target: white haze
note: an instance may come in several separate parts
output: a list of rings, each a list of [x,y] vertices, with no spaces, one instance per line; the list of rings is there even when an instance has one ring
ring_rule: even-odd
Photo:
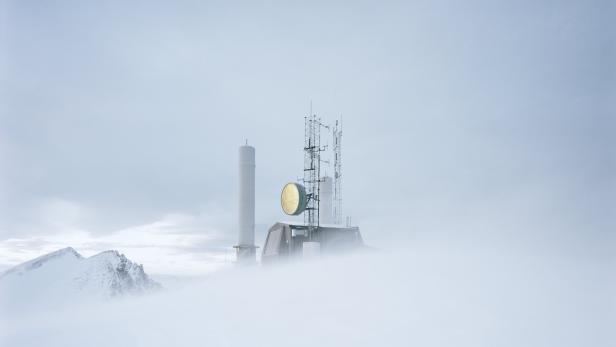
[[[277,1],[36,1],[0,0],[0,270],[68,245],[87,256],[114,248],[159,277],[167,289],[155,295],[94,303],[76,301],[51,311],[41,309],[0,312],[0,346],[372,346],[615,346],[616,176],[616,7],[612,0],[514,1],[315,1],[300,3]],[[269,226],[285,217],[279,207],[280,186],[302,174],[303,119],[312,98],[317,113],[330,121],[343,113],[344,209],[360,227],[366,243],[378,249],[377,253],[269,269],[230,270],[228,252],[236,241],[237,147],[246,140],[256,147],[256,217],[258,246]],[[177,275],[200,275],[220,268],[197,283],[178,284]]]
[[[578,257],[609,257],[614,253],[616,221],[615,134],[616,57],[613,1],[358,1],[312,1],[308,3],[233,1],[26,1],[0,1],[0,269],[68,245],[86,254],[114,248],[159,273],[199,272],[195,265],[211,255],[224,258],[219,249],[236,243],[237,147],[247,138],[257,151],[256,231],[260,232],[284,217],[278,202],[281,186],[302,174],[303,119],[312,98],[315,111],[329,122],[343,114],[344,209],[362,229],[365,240],[379,248],[421,239],[517,248],[522,252],[555,253]],[[173,237],[156,237],[156,243],[136,232],[164,221]],[[184,215],[189,222],[169,220],[168,215]],[[159,252],[171,261],[154,259]]]
[[[0,342],[3,346],[31,346],[44,342],[45,346],[293,346],[581,346],[607,347],[616,344],[615,323],[614,277],[606,263],[597,261],[574,262],[569,259],[540,256],[523,257],[474,249],[421,244],[399,253],[376,252],[271,268],[236,269],[217,273],[198,283],[148,296],[98,303],[76,303],[54,311],[29,311],[3,315]]]

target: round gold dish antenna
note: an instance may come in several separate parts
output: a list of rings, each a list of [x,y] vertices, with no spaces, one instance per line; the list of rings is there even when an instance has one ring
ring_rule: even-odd
[[[307,201],[306,197],[305,188],[301,184],[295,183],[289,183],[284,186],[281,195],[281,205],[284,212],[288,215],[299,215],[305,210]]]

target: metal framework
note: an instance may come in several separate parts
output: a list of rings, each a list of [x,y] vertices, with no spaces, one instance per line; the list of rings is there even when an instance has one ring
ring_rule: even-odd
[[[342,224],[342,192],[341,188],[342,180],[342,154],[341,150],[342,132],[342,120],[340,120],[340,124],[337,119],[333,131],[333,148],[334,184],[333,211],[334,224]]]
[[[327,146],[321,146],[320,139],[322,128],[329,129],[315,114],[313,114],[311,109],[310,115],[305,116],[305,132],[304,155],[304,174],[303,183],[306,189],[307,205],[304,214],[304,223],[307,227],[307,237],[311,240],[313,234],[319,225],[319,192],[321,179],[321,153],[327,149]]]

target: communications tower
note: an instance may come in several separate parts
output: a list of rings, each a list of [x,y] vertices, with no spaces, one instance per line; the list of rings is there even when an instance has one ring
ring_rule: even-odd
[[[333,155],[334,181],[333,210],[333,219],[335,224],[342,224],[342,191],[341,187],[342,181],[342,156],[341,152],[342,130],[342,120],[336,120],[335,125],[332,131],[333,137]]]
[[[311,114],[305,117],[305,132],[304,155],[304,175],[303,182],[306,192],[307,201],[304,216],[304,223],[307,228],[307,236],[310,241],[319,224],[319,196],[320,182],[322,182],[321,173],[321,153],[327,149],[327,146],[321,146],[320,140],[322,128],[329,129],[329,126],[326,125],[313,113],[311,108]]]

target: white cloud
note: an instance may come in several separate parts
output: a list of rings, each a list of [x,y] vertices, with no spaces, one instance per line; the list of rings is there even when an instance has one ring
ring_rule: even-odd
[[[0,311],[0,340],[7,346],[25,346],[32,341],[45,341],[45,346],[196,346],[205,344],[215,346],[265,345],[270,346],[566,346],[608,346],[614,339],[614,319],[611,313],[614,281],[609,264],[600,262],[576,262],[569,259],[540,256],[524,257],[509,253],[491,253],[484,250],[454,248],[442,244],[435,247],[412,245],[401,254],[374,253],[370,255],[328,259],[313,263],[297,263],[287,266],[221,272],[176,290],[164,290],[158,294],[88,305],[80,303],[57,310],[22,310],[9,316]]]
[[[83,230],[70,228],[65,231],[42,236],[23,238],[13,238],[0,241],[0,264],[5,268],[58,249],[69,246],[74,248],[84,256],[90,256],[102,251],[114,249],[123,253],[133,261],[144,264],[146,272],[181,275],[195,275],[213,271],[229,263],[233,258],[231,242],[222,231],[203,224],[208,218],[202,215],[168,214],[151,223],[124,228],[108,234],[97,235]],[[64,202],[54,202],[48,211],[63,210],[59,207],[69,207],[69,211],[59,220],[70,221],[78,214],[79,209]]]
[[[43,199],[39,204],[37,214],[37,220],[39,221],[50,229],[58,230],[75,229],[79,222],[83,220],[87,212],[85,208],[78,203],[59,198],[49,198],[47,199]]]

